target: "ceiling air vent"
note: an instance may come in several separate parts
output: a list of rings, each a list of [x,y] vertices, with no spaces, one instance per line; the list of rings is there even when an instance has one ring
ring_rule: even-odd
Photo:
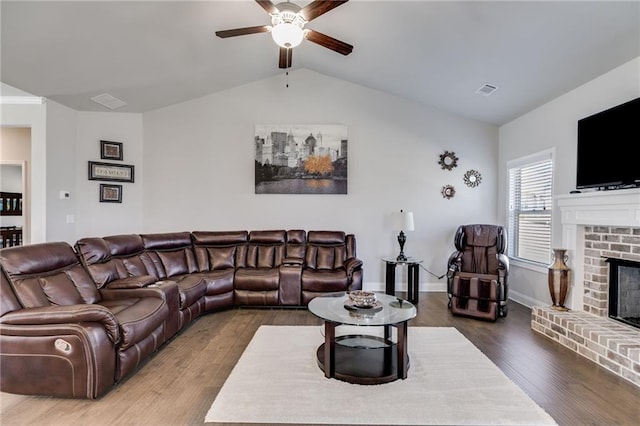
[[[126,105],[125,102],[107,93],[103,93],[103,94],[95,96],[91,100],[103,106],[113,110]]]
[[[498,87],[494,85],[486,83],[485,84],[478,89],[477,89],[475,93],[478,94],[485,96],[489,96],[490,95],[498,89]]]

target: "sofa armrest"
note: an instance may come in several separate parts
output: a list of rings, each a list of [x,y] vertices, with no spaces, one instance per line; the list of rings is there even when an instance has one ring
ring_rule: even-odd
[[[350,258],[346,260],[345,264],[345,268],[349,281],[351,281],[354,272],[357,270],[362,268],[363,263],[360,259],[354,258]]]
[[[23,325],[27,326],[38,325],[69,324],[75,325],[81,322],[96,322],[103,325],[109,338],[113,343],[117,343],[120,337],[119,332],[118,322],[114,314],[105,307],[100,305],[90,304],[77,304],[79,305],[55,306],[22,309],[8,313],[0,318],[0,324],[13,325]]]
[[[458,251],[454,251],[449,257],[447,263],[448,271],[447,276],[451,278],[453,277],[453,274],[461,269],[461,258],[462,252]]]
[[[160,298],[166,301],[168,293],[172,293],[174,288],[177,289],[177,284],[175,281],[167,280],[158,281],[154,279],[154,282],[143,287],[115,288],[107,287],[99,290],[102,296],[106,300],[113,300],[129,298],[152,297]]]
[[[454,251],[449,257],[447,263],[447,274],[446,272],[447,280],[447,292],[450,298],[453,290],[453,282],[455,273],[461,270],[461,258],[462,252],[458,251]]]
[[[286,257],[288,258],[284,258],[282,263],[285,265],[303,265],[304,261],[304,259],[296,257]]]
[[[169,315],[166,320],[165,325],[165,340],[167,340],[177,333],[181,326],[180,311],[180,301],[181,297],[178,285],[175,281],[169,280],[164,280],[160,281],[156,281],[152,284],[139,288],[130,288],[118,289],[104,288],[99,290],[102,296],[103,300],[114,300],[131,298],[152,297],[159,298],[169,307]]]
[[[115,280],[107,284],[105,288],[112,289],[125,289],[142,288],[155,283],[157,280],[156,278],[150,275],[142,275],[140,276],[132,276],[120,279]]]
[[[508,276],[509,270],[509,259],[507,255],[503,254],[498,254],[498,271],[500,276],[505,278]]]

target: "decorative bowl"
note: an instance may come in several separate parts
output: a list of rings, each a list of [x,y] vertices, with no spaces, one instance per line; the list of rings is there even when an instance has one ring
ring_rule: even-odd
[[[373,306],[377,300],[375,292],[359,290],[356,290],[349,292],[349,298],[353,303],[356,307],[362,307]]]

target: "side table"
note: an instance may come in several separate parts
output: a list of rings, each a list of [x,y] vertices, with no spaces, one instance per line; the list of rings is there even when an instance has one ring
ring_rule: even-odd
[[[397,260],[396,258],[388,257],[382,259],[386,264],[386,270],[385,293],[391,295],[395,295],[395,271],[398,264],[403,265],[407,265],[408,269],[408,276],[407,280],[408,288],[408,295],[407,299],[413,304],[417,306],[419,298],[419,266],[424,260],[416,259],[410,257],[405,260]]]

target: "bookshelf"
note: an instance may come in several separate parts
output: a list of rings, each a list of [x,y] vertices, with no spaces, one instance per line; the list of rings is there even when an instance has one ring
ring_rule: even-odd
[[[0,216],[22,216],[23,212],[22,213],[23,204],[22,193],[10,192],[1,191],[0,194]],[[23,236],[22,227],[18,226],[0,226],[0,248],[16,246],[22,245],[23,241]]]

